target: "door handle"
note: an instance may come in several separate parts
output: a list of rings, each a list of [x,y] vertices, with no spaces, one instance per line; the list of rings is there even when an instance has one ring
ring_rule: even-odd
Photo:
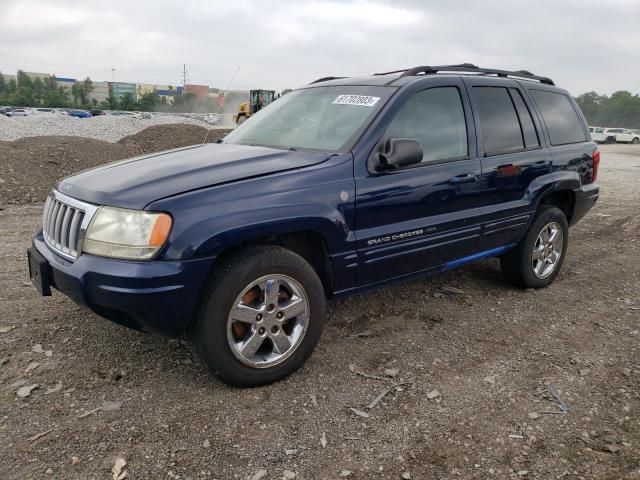
[[[477,181],[477,176],[474,174],[461,174],[463,175],[458,175],[450,178],[449,181],[450,184],[460,184],[473,182]]]

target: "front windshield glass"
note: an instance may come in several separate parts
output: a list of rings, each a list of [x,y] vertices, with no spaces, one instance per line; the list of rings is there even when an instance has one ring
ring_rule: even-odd
[[[283,96],[255,114],[224,138],[224,143],[265,146],[274,148],[314,150],[332,152],[348,151],[364,128],[393,92],[395,88],[385,87],[357,86],[334,86],[309,88],[291,92]]]

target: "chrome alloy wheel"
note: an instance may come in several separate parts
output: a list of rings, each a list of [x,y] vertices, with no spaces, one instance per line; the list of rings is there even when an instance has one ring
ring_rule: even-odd
[[[310,315],[309,302],[306,294],[300,283],[288,276],[275,274],[261,277],[245,287],[235,300],[228,316],[227,327],[227,336],[229,347],[236,358],[245,365],[255,368],[264,368],[273,366],[282,362],[298,348],[307,330]]]
[[[546,278],[554,272],[561,258],[563,247],[563,232],[561,226],[555,222],[551,222],[543,227],[535,243],[531,258],[532,266],[534,274],[537,278],[542,279]]]

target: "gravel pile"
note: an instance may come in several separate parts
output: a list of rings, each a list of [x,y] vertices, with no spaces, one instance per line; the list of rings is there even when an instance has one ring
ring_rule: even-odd
[[[207,142],[211,143],[224,136],[229,130],[216,129],[210,130],[198,125],[175,125],[156,125],[115,142],[109,142],[88,138],[69,136],[45,136],[21,139],[9,142],[0,141],[0,211],[5,204],[41,203],[48,192],[60,178],[113,161],[138,155]]]
[[[104,115],[91,118],[81,119],[59,114],[48,114],[11,118],[0,114],[0,141],[12,141],[27,137],[52,136],[74,136],[90,138],[114,143],[124,137],[133,135],[151,126],[171,124],[182,124],[197,125],[207,129],[216,128],[198,120],[168,115],[161,115],[155,116],[150,119],[143,119],[127,116],[118,116]]]

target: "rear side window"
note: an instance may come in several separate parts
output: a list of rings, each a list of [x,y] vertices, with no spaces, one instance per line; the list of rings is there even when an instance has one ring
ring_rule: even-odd
[[[538,137],[531,114],[522,97],[520,92],[514,88],[510,88],[509,91],[518,115],[520,122],[525,146],[527,149],[539,147],[540,145]]]
[[[414,139],[420,142],[423,150],[422,164],[462,158],[468,156],[466,122],[460,94],[456,87],[435,87],[418,92],[403,105],[388,127],[385,133],[385,138],[397,137]]]
[[[515,103],[507,89],[503,87],[473,87],[473,93],[478,109],[486,156],[515,152],[525,150],[524,129],[521,125]],[[530,115],[520,96],[514,96],[522,103],[520,115],[526,127],[528,141],[531,147],[537,145],[537,135]]]
[[[537,90],[530,90],[532,95],[541,112],[549,133],[550,139],[552,145],[560,145],[583,142],[587,140],[583,127],[577,113],[566,95],[560,93]]]

